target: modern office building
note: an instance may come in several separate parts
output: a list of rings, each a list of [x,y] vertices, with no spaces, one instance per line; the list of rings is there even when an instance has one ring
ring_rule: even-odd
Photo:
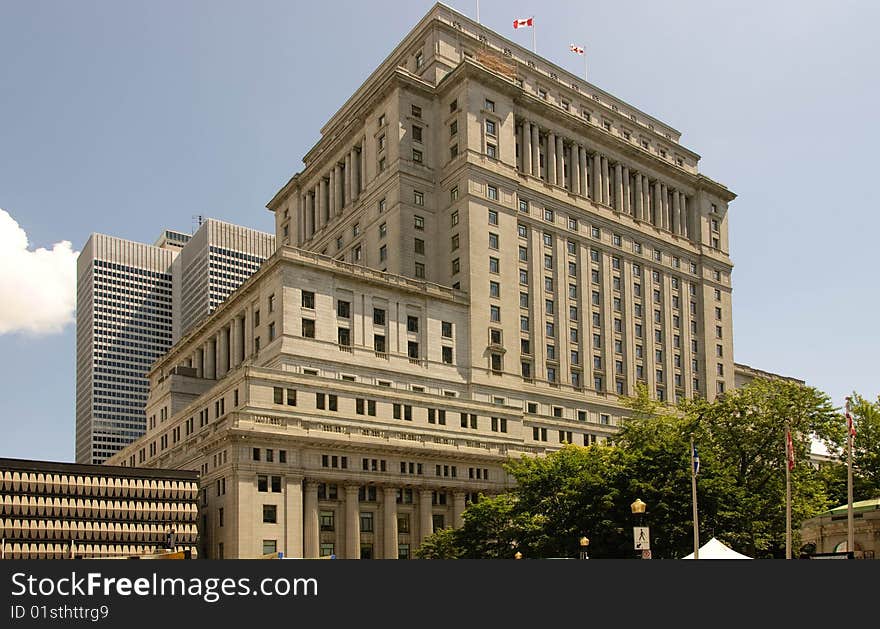
[[[179,298],[175,294],[175,340],[189,331],[199,321],[211,313],[235,290],[258,269],[260,264],[275,251],[275,235],[209,218],[202,222],[199,228],[182,249],[173,272],[175,287],[180,292]]]
[[[679,131],[439,3],[426,15],[321,130],[321,140],[305,155],[304,165],[267,204],[275,214],[278,250],[243,286],[169,350],[150,372],[149,414],[165,418],[111,460],[120,465],[200,469],[205,496],[204,556],[256,557],[276,549],[290,556],[407,557],[438,527],[458,526],[467,501],[511,486],[502,465],[509,457],[544,454],[566,443],[593,444],[612,437],[625,410],[617,399],[643,382],[657,399],[715,395],[734,385],[727,205],[736,195],[698,171],[699,155],[681,144]]]
[[[156,359],[165,353],[176,338],[183,321],[206,315],[250,274],[271,251],[275,236],[207,218],[193,236],[173,230],[164,230],[153,246],[101,234],[91,234],[78,259],[77,282],[77,313],[76,462],[98,464],[145,432],[147,419],[144,412],[148,391],[147,372]]]
[[[188,551],[192,557],[197,557],[198,527],[198,473],[182,470],[139,469],[14,459],[0,459],[0,555],[5,559],[107,558],[146,555],[164,550]]]
[[[146,426],[144,411],[148,393],[148,383],[145,376],[150,367],[172,345],[172,288],[171,265],[177,253],[174,249],[134,242],[101,234],[91,234],[78,258],[77,270],[76,436],[75,461],[82,463],[100,463],[144,433]]]

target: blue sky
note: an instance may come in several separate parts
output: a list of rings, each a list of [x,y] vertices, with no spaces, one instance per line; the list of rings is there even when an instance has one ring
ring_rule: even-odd
[[[871,0],[828,3],[786,0],[729,2],[632,0],[622,3],[482,0],[480,22],[525,46],[531,46],[531,31],[513,31],[513,18],[535,16],[538,53],[579,75],[584,61],[568,50],[570,42],[585,46],[592,83],[682,131],[682,144],[702,155],[701,171],[740,195],[731,205],[735,360],[802,379],[831,395],[838,406],[852,389],[875,399],[880,391],[876,358],[879,354],[876,235],[880,230],[876,160],[880,140],[878,71],[880,4]],[[68,241],[77,252],[92,231],[152,242],[164,226],[190,231],[199,213],[269,231],[273,225],[265,204],[301,165],[301,157],[317,141],[319,129],[433,4],[424,1],[304,3],[288,1],[211,2],[35,1],[0,3],[0,205],[27,234],[30,251]],[[70,322],[54,332],[0,331],[0,396],[2,400],[0,456],[72,461],[74,448],[75,326]],[[9,258],[1,258],[0,301],[8,305],[22,286],[10,284]],[[447,3],[473,17],[476,1]]]

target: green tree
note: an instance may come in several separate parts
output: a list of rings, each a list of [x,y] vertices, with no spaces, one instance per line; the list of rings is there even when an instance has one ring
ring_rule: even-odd
[[[814,388],[779,379],[756,379],[744,387],[732,391],[711,402],[693,399],[682,404],[682,410],[694,421],[702,460],[701,472],[717,467],[712,473],[713,480],[701,484],[705,501],[700,507],[700,513],[707,515],[700,525],[746,554],[756,557],[782,557],[785,549],[785,422],[790,424],[796,465],[791,475],[793,543],[796,548],[799,523],[826,508],[828,499],[822,476],[807,462],[813,434],[828,444],[839,434],[839,421],[827,395]],[[711,456],[711,461],[704,460],[704,453]]]
[[[853,489],[854,501],[865,500],[880,497],[880,396],[873,403],[854,392],[852,396],[852,413],[856,434],[853,441]],[[846,419],[842,413],[838,418],[841,428],[828,447],[833,457],[833,461],[823,466],[823,474],[829,489],[829,493],[835,505],[845,504],[847,500],[847,484]]]
[[[754,557],[783,556],[785,544],[785,419],[791,423],[796,464],[792,474],[793,528],[796,532],[800,521],[828,507],[825,478],[808,463],[811,434],[831,441],[840,423],[827,397],[817,390],[784,380],[757,380],[712,402],[688,400],[676,408],[650,399],[643,387],[635,397],[624,400],[630,411],[613,445],[569,446],[543,457],[523,457],[505,464],[517,484],[511,491],[466,507],[462,529],[435,534],[419,555],[470,558],[510,558],[518,549],[527,558],[578,557],[580,536],[590,537],[590,557],[634,557],[630,505],[638,497],[648,504],[647,523],[652,533],[651,547],[655,558],[680,557],[692,551],[692,521],[690,440],[693,436],[700,452],[701,468],[698,485],[701,540],[714,536]]]

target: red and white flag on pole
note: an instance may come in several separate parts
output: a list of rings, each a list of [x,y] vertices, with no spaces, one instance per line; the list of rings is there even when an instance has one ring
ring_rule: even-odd
[[[856,433],[854,422],[851,410],[851,397],[846,397],[845,410],[845,414],[847,421],[847,427],[850,435],[855,437]]]
[[[585,51],[583,47],[580,47],[574,44],[570,44],[570,50],[575,53],[581,55],[583,55]]]
[[[514,20],[513,24],[513,28],[516,29],[523,27],[534,27],[534,21],[533,17],[523,19],[518,19]]]

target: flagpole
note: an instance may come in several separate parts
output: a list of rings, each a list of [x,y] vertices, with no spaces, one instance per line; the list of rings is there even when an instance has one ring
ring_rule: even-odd
[[[480,23],[479,3],[479,0],[476,0],[476,22],[479,23]]]
[[[794,447],[791,432],[791,421],[788,417],[785,421],[785,442],[786,464],[786,559],[792,559],[792,521],[791,490],[791,473],[794,469],[795,463]]]
[[[588,81],[587,76],[587,58],[584,50],[584,71],[585,81]]]
[[[696,473],[694,457],[694,444],[693,437],[690,437],[690,444],[691,467],[692,477],[692,499],[693,521],[693,533],[694,555],[695,560],[699,559],[699,531],[698,518],[697,495]]]
[[[533,53],[537,54],[536,53],[536,27],[534,22],[534,18],[532,18],[533,20],[532,30],[533,32]]]
[[[847,420],[847,522],[847,529],[848,533],[847,542],[847,551],[854,552],[854,525],[853,502],[853,476],[852,461],[853,439],[853,420],[851,412],[851,397],[847,395],[845,404]]]

